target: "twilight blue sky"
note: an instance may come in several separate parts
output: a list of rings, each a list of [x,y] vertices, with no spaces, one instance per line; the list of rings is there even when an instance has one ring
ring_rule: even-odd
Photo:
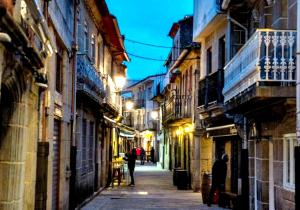
[[[193,0],[108,0],[107,2],[110,12],[117,17],[117,18],[121,32],[127,39],[129,39],[151,44],[167,46],[171,46],[171,39],[167,35],[173,23],[181,19],[186,15],[192,15],[193,11]],[[129,55],[131,59],[131,63],[125,63],[128,67],[128,79],[141,79],[149,75],[166,72],[163,66],[164,61],[151,61],[133,57]],[[134,43],[125,40],[125,44],[127,52],[146,57],[161,59],[165,59],[171,49],[149,47]]]

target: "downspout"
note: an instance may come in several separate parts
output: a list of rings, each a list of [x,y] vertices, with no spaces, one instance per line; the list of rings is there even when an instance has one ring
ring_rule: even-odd
[[[48,85],[43,83],[38,83],[36,80],[35,84],[39,87],[38,100],[38,118],[39,124],[37,127],[37,133],[38,137],[37,146],[36,174],[35,193],[35,204],[34,208],[37,210],[42,210],[47,208],[47,198],[48,184],[47,186],[48,175],[49,141],[47,141],[47,124],[46,120],[47,98],[47,91]],[[46,19],[48,19],[48,3],[49,2],[45,1],[43,9],[44,14]]]
[[[296,85],[296,134],[297,138],[298,146],[296,146],[294,152],[295,152],[294,157],[295,155],[295,166],[298,166],[300,163],[300,35],[300,0],[297,0],[297,64],[296,66],[297,70],[296,74],[297,78]],[[298,210],[300,209],[300,169],[299,167],[295,167],[295,209]]]
[[[72,54],[73,58],[72,63],[72,82],[71,115],[71,138],[70,159],[70,167],[71,173],[69,187],[69,193],[70,191],[69,198],[69,209],[74,209],[79,201],[74,200],[76,199],[76,189],[75,185],[76,181],[76,158],[77,154],[76,139],[76,107],[77,105],[76,100],[77,68],[77,57],[78,45],[77,41],[78,25],[78,9],[80,2],[79,0],[75,0],[74,3],[74,14],[73,33]]]
[[[77,69],[77,57],[78,45],[77,41],[78,25],[77,20],[78,22],[78,12],[77,12],[79,4],[79,1],[75,1],[74,4],[74,15],[73,34],[72,53],[73,57],[72,66],[73,73],[72,71],[72,99],[71,106],[72,120],[71,118],[72,124],[71,122],[72,128],[72,140],[71,142],[72,146],[76,146],[75,138],[76,132],[76,83],[77,73],[76,75]]]
[[[44,40],[43,41],[46,46],[51,54],[53,53],[53,50],[56,51],[55,45],[52,42],[49,30],[47,24],[46,20],[39,6],[36,1],[37,0],[25,0],[26,4],[30,9],[33,14],[34,19],[38,26],[38,29],[40,34]],[[48,6],[48,1],[45,2],[46,6],[47,8]],[[48,15],[48,12],[46,12],[45,15]]]

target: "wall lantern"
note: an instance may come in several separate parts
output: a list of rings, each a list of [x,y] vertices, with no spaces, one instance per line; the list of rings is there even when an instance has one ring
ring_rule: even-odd
[[[120,90],[118,91],[122,90],[126,83],[126,77],[122,75],[119,75],[119,74],[115,76],[114,79],[114,80],[117,90]]]
[[[190,133],[194,131],[194,125],[193,124],[189,124],[184,127],[184,132],[186,133]]]
[[[158,111],[152,111],[151,114],[151,118],[154,120],[158,120]]]
[[[133,109],[134,105],[134,104],[131,100],[127,100],[129,101],[126,101],[125,106],[127,111],[129,111]]]
[[[175,132],[176,135],[179,136],[183,134],[183,130],[182,127],[179,127]]]

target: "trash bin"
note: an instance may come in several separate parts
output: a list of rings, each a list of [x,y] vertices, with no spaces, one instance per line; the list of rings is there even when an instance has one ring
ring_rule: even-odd
[[[211,174],[204,173],[202,179],[201,191],[202,195],[202,199],[204,204],[207,204],[208,203],[210,188],[211,190],[212,176]]]
[[[187,170],[179,169],[181,170],[176,170],[177,178],[177,189],[180,190],[187,190],[188,188],[188,174]]]
[[[177,184],[177,170],[180,170],[182,168],[174,168],[173,171],[173,185],[176,186]]]

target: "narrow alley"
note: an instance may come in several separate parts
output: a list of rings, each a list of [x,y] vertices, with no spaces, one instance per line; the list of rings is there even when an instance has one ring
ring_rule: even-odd
[[[176,186],[173,186],[172,181],[172,172],[161,169],[161,167],[148,163],[142,166],[138,162],[135,171],[135,177],[136,185],[133,187],[128,187],[125,179],[119,187],[116,182],[114,187],[109,187],[103,191],[91,201],[82,208],[84,210],[98,210],[103,209],[107,210],[111,209],[116,210],[120,209],[124,210],[135,209],[184,209],[215,210],[220,210],[223,208],[209,207],[202,203],[202,198],[200,193],[195,193],[191,190],[177,190]]]

